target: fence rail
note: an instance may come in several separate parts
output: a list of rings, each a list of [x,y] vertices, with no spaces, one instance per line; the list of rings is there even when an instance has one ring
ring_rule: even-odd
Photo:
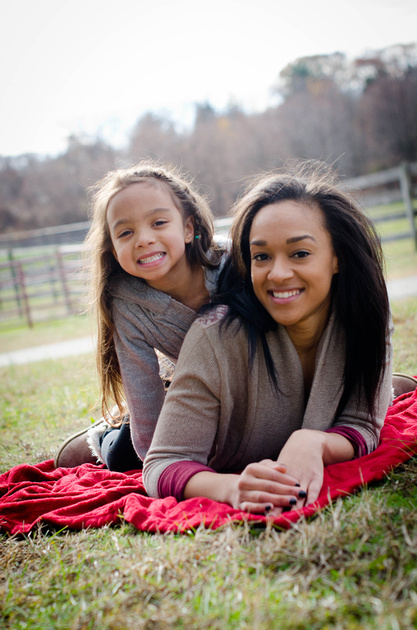
[[[32,327],[35,322],[78,314],[85,306],[86,291],[82,279],[82,269],[80,253],[81,245],[90,224],[85,222],[70,226],[63,226],[12,235],[0,235],[0,251],[3,250],[3,263],[0,257],[0,326],[9,326],[21,323]],[[413,182],[417,175],[417,162],[386,171],[343,181],[346,187],[353,190],[367,209],[376,204],[402,200],[403,208],[399,207],[399,211],[377,216],[374,212],[372,217],[375,222],[383,221],[388,222],[398,221],[401,231],[384,230],[383,241],[412,238],[417,250],[417,241],[413,200],[417,195],[417,190]],[[216,235],[223,236],[227,235],[231,222],[230,218],[215,220]],[[61,243],[67,239],[71,243],[66,245]]]
[[[8,261],[0,264],[0,324],[6,324],[24,322],[31,328],[35,321],[41,321],[79,313],[85,303],[85,290],[81,275],[81,262],[79,254],[79,247],[62,247],[41,255],[28,256],[14,260],[12,249],[8,251]]]

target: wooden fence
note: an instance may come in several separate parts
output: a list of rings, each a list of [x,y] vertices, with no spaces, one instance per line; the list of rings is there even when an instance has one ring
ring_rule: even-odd
[[[403,163],[398,167],[350,179],[344,180],[343,184],[346,189],[356,192],[362,204],[368,209],[379,204],[388,204],[398,201],[402,201],[404,205],[404,211],[400,214],[385,215],[381,218],[375,217],[376,223],[380,220],[386,221],[397,220],[402,217],[407,218],[408,230],[403,232],[384,237],[383,241],[412,238],[417,252],[417,237],[415,217],[416,211],[413,206],[413,201],[417,196],[417,186],[415,182],[417,175],[417,163]]]
[[[81,275],[80,246],[61,246],[52,250],[30,255],[30,249],[23,257],[15,258],[12,249],[8,253],[8,260],[0,264],[0,324],[8,326],[22,322],[32,327],[35,322],[58,318],[80,313],[85,304],[85,290]]]
[[[37,230],[30,233],[0,236],[0,251],[3,250],[3,256],[0,260],[0,326],[5,327],[21,324],[32,326],[37,322],[80,313],[85,306],[86,291],[83,283],[80,253],[81,243],[73,243],[77,238],[82,241],[89,226],[89,222],[74,225],[74,231],[69,225],[43,231]],[[373,214],[374,222],[400,220],[401,225],[409,228],[400,232],[390,233],[387,229],[383,241],[412,238],[417,250],[417,241],[415,221],[415,212],[412,199],[417,197],[417,190],[413,182],[417,175],[417,164],[403,165],[397,168],[345,181],[344,185],[354,191],[367,210],[377,203],[389,203],[402,200],[403,204],[397,212],[380,216]],[[215,220],[216,234],[226,235],[231,223],[231,218]],[[62,243],[64,238],[69,238],[71,244],[49,244],[55,235],[57,239],[54,243]]]

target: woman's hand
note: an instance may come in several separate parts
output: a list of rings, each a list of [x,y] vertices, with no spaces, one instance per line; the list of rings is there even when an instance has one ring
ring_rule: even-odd
[[[259,462],[249,464],[239,476],[237,476],[232,490],[230,503],[237,509],[264,514],[274,509],[274,513],[281,512],[283,508],[293,507],[298,503],[300,488],[296,478],[286,473],[286,466],[270,459],[266,459]]]
[[[354,455],[354,450],[352,445],[346,438],[339,434],[307,429],[301,429],[293,433],[287,441],[280,453],[278,463],[286,465],[288,474],[297,478],[301,487],[307,492],[307,496],[298,498],[296,507],[300,508],[317,500],[323,483],[324,465],[350,460]]]
[[[354,450],[350,442],[340,434],[312,430],[302,429],[293,433],[284,445],[277,462],[269,459],[249,464],[240,475],[201,471],[192,476],[184,488],[184,498],[203,496],[221,502],[227,503],[236,509],[257,513],[278,515],[286,508],[296,509],[317,499],[322,486],[324,465],[350,460],[353,456]]]
[[[300,487],[296,478],[286,473],[286,466],[270,459],[267,459],[247,465],[242,474],[224,473],[219,473],[208,471],[201,471],[191,477],[184,488],[184,498],[203,496],[220,502],[227,503],[236,509],[256,513],[279,513],[285,508],[294,508],[300,495],[306,494]]]

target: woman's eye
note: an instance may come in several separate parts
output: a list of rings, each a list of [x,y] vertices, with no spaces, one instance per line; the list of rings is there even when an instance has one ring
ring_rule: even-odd
[[[263,253],[253,254],[253,260],[260,262],[264,261],[268,259],[268,255]]]
[[[310,255],[310,252],[303,250],[302,251],[298,251],[293,254],[293,257],[298,258],[304,258]]]

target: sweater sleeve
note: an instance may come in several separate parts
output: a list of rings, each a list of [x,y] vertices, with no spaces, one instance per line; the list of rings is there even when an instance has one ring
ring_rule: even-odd
[[[327,433],[335,433],[340,435],[346,438],[352,445],[354,449],[354,458],[361,457],[368,454],[368,450],[366,442],[361,434],[355,429],[351,427],[339,426],[333,426],[326,430]]]
[[[355,430],[366,444],[366,452],[370,453],[378,446],[380,433],[384,423],[385,418],[388,408],[392,402],[392,363],[393,359],[392,340],[392,336],[394,329],[391,321],[387,343],[386,360],[385,369],[380,382],[376,398],[374,420],[371,419],[364,401],[362,400],[358,403],[355,395],[349,400],[346,406],[340,415],[333,424],[333,428],[345,428]],[[361,448],[363,450],[363,441]]]
[[[130,417],[131,434],[133,445],[139,457],[143,460],[150,445],[155,428],[165,397],[164,386],[159,374],[159,364],[154,348],[150,346],[142,336],[141,331],[120,314],[116,312],[114,316],[115,324],[115,345],[120,367],[123,385]]]
[[[168,467],[179,462],[195,462],[206,467],[213,449],[220,418],[220,394],[221,382],[220,371],[215,351],[205,333],[205,329],[195,323],[187,335],[183,344],[171,387],[168,391],[152,442],[144,463],[143,476],[146,491],[150,496],[159,497],[160,477]]]
[[[213,469],[197,462],[189,461],[181,461],[170,465],[162,472],[159,478],[158,487],[158,496],[162,498],[164,497],[171,496],[175,497],[178,501],[182,501],[184,498],[184,491],[187,484],[191,477],[200,472],[204,471],[215,472]]]

